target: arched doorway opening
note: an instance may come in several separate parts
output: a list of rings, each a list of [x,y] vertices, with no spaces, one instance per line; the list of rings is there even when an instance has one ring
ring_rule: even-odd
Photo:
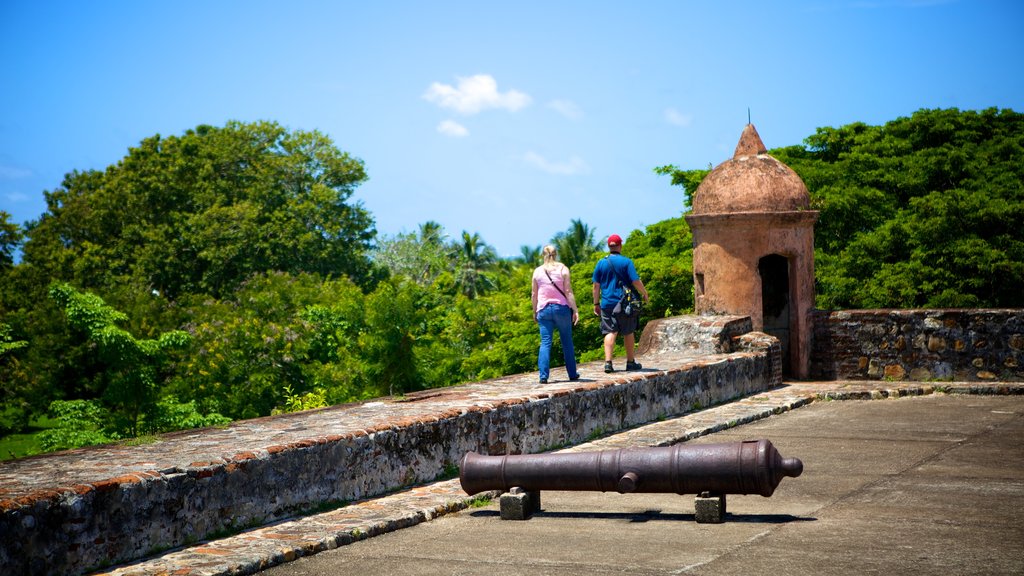
[[[782,352],[782,367],[784,375],[792,375],[792,366],[790,360],[791,338],[790,315],[791,306],[789,268],[789,261],[786,257],[776,254],[761,257],[757,265],[761,281],[762,312],[763,326],[762,331],[777,338],[781,342]]]

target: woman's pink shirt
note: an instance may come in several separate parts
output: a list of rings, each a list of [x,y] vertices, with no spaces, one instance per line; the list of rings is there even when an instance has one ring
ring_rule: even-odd
[[[547,271],[551,278],[550,281],[545,271],[544,266],[538,266],[533,273],[533,282],[537,289],[537,311],[542,310],[547,304],[554,303],[570,306],[566,298],[555,287],[556,283],[567,295],[570,291],[567,288],[568,269],[563,266]]]

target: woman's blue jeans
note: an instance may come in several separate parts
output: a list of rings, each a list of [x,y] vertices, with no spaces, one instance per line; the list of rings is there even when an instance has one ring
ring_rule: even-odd
[[[567,306],[553,303],[547,305],[537,313],[537,320],[539,325],[541,338],[538,359],[539,378],[547,381],[550,371],[550,356],[554,332],[557,330],[561,343],[566,368],[569,378],[574,379],[578,377],[572,334],[572,310]]]

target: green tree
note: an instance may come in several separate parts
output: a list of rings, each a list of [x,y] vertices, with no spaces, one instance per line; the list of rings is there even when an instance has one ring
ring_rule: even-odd
[[[0,210],[0,275],[14,265],[14,255],[23,238],[23,232],[20,226],[15,223],[10,222],[11,215],[4,211]]]
[[[469,234],[468,232],[462,231],[462,243],[458,245],[458,256],[456,261],[455,282],[462,294],[471,299],[484,294],[494,287],[494,280],[489,271],[497,262],[498,258],[495,250],[484,241],[478,233]]]
[[[451,260],[451,248],[445,245],[443,230],[436,222],[430,221],[420,225],[419,235],[408,233],[399,234],[393,237],[386,237],[381,239],[372,253],[372,258],[375,263],[388,270],[391,275],[405,277],[423,286],[432,285],[440,273],[447,268]]]
[[[0,359],[3,359],[7,355],[18,349],[25,347],[28,343],[25,341],[14,341],[11,336],[11,327],[6,324],[0,323]]]
[[[693,311],[692,235],[684,218],[680,216],[653,224],[642,230],[635,230],[627,237],[623,251],[634,260],[635,266],[650,294],[650,302],[645,308],[642,318],[655,318],[689,313]]]
[[[19,391],[8,383],[0,389],[0,435],[21,431],[28,425],[30,405],[18,394]],[[19,359],[15,356],[15,351],[25,348],[28,343],[23,340],[14,340],[11,334],[11,327],[6,324],[0,323],[0,365],[3,369],[0,374],[10,374],[19,370]]]
[[[543,247],[539,245],[534,246],[522,245],[520,248],[520,255],[518,259],[519,263],[527,266],[534,267],[539,266],[542,262],[542,253]]]
[[[381,274],[367,258],[375,233],[371,216],[350,195],[367,178],[361,161],[338,150],[328,138],[317,132],[287,131],[275,123],[228,123],[223,127],[200,126],[179,136],[146,138],[117,163],[101,171],[69,172],[58,189],[46,192],[47,210],[37,221],[26,224],[21,263],[12,267],[0,266],[0,314],[18,340],[31,342],[15,361],[0,363],[0,379],[39,415],[56,399],[97,398],[107,387],[110,369],[94,352],[95,345],[67,326],[62,312],[48,296],[49,284],[59,280],[89,291],[128,316],[121,327],[140,338],[155,338],[188,322],[193,301],[229,299],[251,277],[274,270],[316,274],[324,278],[351,277],[361,290],[370,290]],[[14,246],[14,234],[4,235],[3,248]]]
[[[333,403],[350,401],[366,397],[365,367],[356,340],[364,328],[364,296],[359,288],[347,278],[325,280],[314,274],[290,275],[282,271],[253,277],[230,297],[220,300],[198,296],[185,304],[191,319],[184,327],[192,335],[192,345],[165,391],[185,401],[195,401],[201,412],[216,412],[234,419],[264,416],[283,404],[288,394],[304,394],[320,388],[325,390],[326,398]]]
[[[692,208],[692,201],[697,189],[704,178],[711,170],[711,168],[706,169],[684,170],[680,169],[674,165],[665,165],[654,169],[655,173],[661,175],[667,175],[671,177],[671,185],[680,186],[684,189],[684,206],[688,208]]]
[[[419,238],[422,243],[429,244],[440,245],[444,243],[445,236],[443,227],[438,222],[431,220],[419,224]]]
[[[203,415],[200,411],[195,401],[181,402],[173,395],[165,395],[158,400],[154,408],[147,414],[146,427],[146,432],[152,433],[165,432],[211,426],[221,426],[230,423],[231,419],[214,412]]]
[[[982,111],[923,110],[876,127],[859,122],[836,128],[820,128],[801,145],[769,151],[774,156],[794,169],[805,182],[811,195],[812,208],[821,211],[815,230],[815,261],[817,306],[828,308],[1021,307],[1024,301],[1017,286],[1024,282],[1024,243],[1020,231],[1024,216],[1024,115],[1011,110],[990,108]],[[655,170],[672,177],[673,184],[683,185],[691,198],[707,170],[681,171],[670,165]]]
[[[510,283],[516,288],[496,292],[473,300],[459,296],[455,306],[447,315],[446,338],[459,353],[460,360],[459,371],[463,381],[487,379],[536,369],[539,340],[537,325],[531,316],[530,287],[530,270],[523,268]],[[556,366],[561,358],[560,344],[556,344],[552,357]]]
[[[595,230],[578,219],[572,219],[568,229],[555,235],[551,240],[557,249],[561,261],[570,268],[579,262],[587,261],[594,253],[602,251],[602,243],[595,238]]]
[[[120,427],[129,437],[138,435],[143,414],[151,409],[157,397],[159,375],[170,351],[183,348],[189,341],[188,333],[180,331],[167,331],[155,339],[138,339],[117,325],[127,320],[126,315],[112,308],[96,295],[78,291],[68,284],[58,283],[50,287],[50,296],[65,312],[69,325],[85,334],[96,346],[100,356],[108,366],[104,374],[106,382],[103,397],[116,411],[122,422]]]
[[[368,287],[375,278],[367,254],[375,233],[371,216],[358,204],[349,201],[354,189],[366,179],[362,162],[336,149],[330,139],[317,132],[288,131],[275,123],[228,123],[223,129],[203,125],[180,136],[148,138],[129,150],[129,155],[105,171],[71,172],[59,189],[46,193],[48,211],[29,230],[24,249],[25,262],[48,269],[53,277],[102,291],[124,284],[154,292],[172,301],[186,293],[202,293],[218,297],[228,294],[253,274],[274,270],[292,273],[311,272],[327,276],[345,275]]]
[[[367,329],[360,337],[359,341],[361,350],[368,364],[368,377],[374,385],[392,395],[423,388],[424,383],[420,373],[417,354],[417,342],[424,330],[424,311],[419,302],[420,288],[413,283],[401,282],[382,282],[366,300],[366,317]]]
[[[120,438],[118,434],[109,430],[110,414],[99,400],[75,400],[63,401],[59,400],[52,403],[49,410],[51,417],[56,421],[56,425],[37,434],[41,449],[47,452],[112,442]]]

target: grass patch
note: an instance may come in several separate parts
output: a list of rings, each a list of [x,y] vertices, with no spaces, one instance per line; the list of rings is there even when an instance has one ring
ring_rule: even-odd
[[[307,515],[315,515],[339,509],[348,506],[350,502],[344,499],[333,499],[311,506],[307,506],[302,509],[302,514]]]
[[[444,481],[453,479],[459,476],[460,471],[458,466],[452,462],[446,462],[442,471],[435,477],[435,481]]]
[[[138,446],[158,443],[158,436],[151,434],[140,436],[118,441],[118,444],[129,446]]]
[[[203,540],[208,541],[218,540],[234,536],[251,529],[258,528],[265,523],[261,520],[254,519],[247,522],[240,524],[231,523],[219,529],[212,531],[205,536]]]
[[[9,460],[41,453],[42,451],[38,441],[33,434],[11,434],[0,439],[0,460]]]
[[[29,428],[24,432],[0,437],[0,461],[13,459],[43,453],[41,446],[35,435],[42,431],[56,426],[57,421],[46,417],[40,417],[30,422]]]
[[[488,495],[478,495],[466,502],[468,508],[479,508],[487,506],[491,503],[492,497]]]
[[[536,452],[543,453],[556,451],[567,447],[571,444],[563,441],[563,442],[556,443],[542,447]]]

